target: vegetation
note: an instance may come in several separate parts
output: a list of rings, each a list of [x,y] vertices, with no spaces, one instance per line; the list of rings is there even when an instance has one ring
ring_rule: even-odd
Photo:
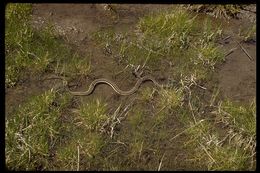
[[[20,170],[20,169],[24,170],[47,169],[49,168],[51,162],[50,158],[52,154],[54,147],[59,139],[62,131],[60,119],[60,114],[69,103],[70,99],[67,95],[63,96],[59,94],[53,90],[48,90],[44,94],[31,98],[29,102],[22,105],[18,108],[16,113],[9,119],[6,119],[6,136],[5,134],[6,142],[5,148],[6,154],[6,165],[9,169]]]
[[[141,18],[137,24],[137,30],[133,33],[117,33],[112,30],[101,30],[92,34],[92,38],[100,48],[104,48],[106,56],[111,56],[120,66],[142,67],[141,70],[153,72],[159,69],[169,75],[168,82],[162,89],[141,88],[134,97],[128,97],[126,102],[122,101],[113,103],[104,99],[82,99],[74,98],[65,91],[51,89],[27,99],[25,103],[21,104],[5,121],[6,125],[5,140],[6,168],[12,170],[159,170],[167,170],[172,169],[181,164],[187,165],[186,169],[211,170],[254,170],[256,165],[255,151],[256,141],[256,105],[255,101],[248,105],[236,102],[218,97],[219,90],[214,90],[210,99],[204,95],[206,89],[200,84],[211,78],[217,64],[221,64],[224,60],[224,56],[215,41],[223,34],[220,26],[214,27],[208,18],[202,21],[181,7],[177,9],[148,15]],[[16,87],[22,78],[26,78],[25,74],[30,73],[39,75],[45,73],[66,76],[69,80],[78,77],[85,77],[91,72],[89,56],[82,57],[67,45],[65,41],[55,34],[55,30],[52,25],[42,30],[37,30],[29,24],[31,11],[31,4],[9,4],[6,8],[6,60],[6,87]],[[179,159],[183,162],[172,161]]]

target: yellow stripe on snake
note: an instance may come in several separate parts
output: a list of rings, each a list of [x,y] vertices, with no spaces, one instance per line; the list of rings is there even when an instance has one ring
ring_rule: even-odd
[[[120,89],[118,87],[115,83],[107,79],[102,78],[94,80],[90,85],[87,91],[81,92],[77,91],[73,91],[69,90],[69,91],[72,95],[79,96],[85,96],[89,95],[94,91],[95,87],[99,84],[106,84],[110,86],[115,92],[121,95],[130,95],[136,92],[142,83],[146,81],[152,81],[157,87],[161,87],[161,85],[159,85],[153,77],[149,76],[144,76],[138,80],[133,88],[127,91],[123,91]]]

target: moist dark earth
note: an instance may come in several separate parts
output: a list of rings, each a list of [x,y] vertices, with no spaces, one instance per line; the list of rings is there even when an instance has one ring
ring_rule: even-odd
[[[91,33],[106,28],[111,28],[118,32],[128,31],[130,32],[134,30],[139,18],[153,12],[163,11],[174,7],[177,5],[147,4],[115,4],[116,12],[119,17],[115,19],[114,15],[109,11],[104,9],[104,4],[34,4],[31,24],[38,30],[49,23],[53,24],[60,35],[81,55],[92,54],[91,61],[91,70],[90,78],[97,78],[101,77],[110,79],[116,82],[122,90],[126,90],[130,88],[135,84],[136,80],[132,74],[114,75],[125,68],[117,64],[104,54],[103,50],[98,47],[95,42],[90,39]],[[239,39],[238,34],[241,27],[247,27],[249,23],[255,20],[255,12],[245,11],[236,19],[230,19],[229,22],[211,17],[217,23],[221,23],[224,28],[223,33],[229,38],[219,43],[223,46],[223,52],[228,52],[233,48],[237,47],[234,52],[227,56],[224,63],[216,67],[214,77],[209,83],[214,81],[214,85],[219,87],[222,98],[229,98],[233,100],[246,103],[256,97],[256,41],[240,43],[252,58],[252,61],[248,57],[238,45],[237,42]],[[9,114],[13,109],[26,100],[30,96],[37,95],[48,88],[52,87],[53,83],[41,84],[31,78],[31,80],[20,84],[13,88],[6,89],[6,114]],[[118,103],[126,100],[113,92],[112,88],[105,86],[101,86],[96,89],[94,94],[85,99],[92,99],[97,97],[101,97],[112,105],[114,102]],[[77,81],[80,84],[77,90],[85,90],[91,79],[84,78]],[[156,77],[163,78],[168,74],[158,73]],[[250,10],[256,11],[255,5],[249,5]],[[182,166],[178,163],[181,168],[186,170],[184,162]],[[184,156],[176,154],[175,158]],[[150,85],[150,83],[145,83],[144,85]],[[131,99],[132,95],[127,98]],[[213,84],[208,85],[213,87]]]

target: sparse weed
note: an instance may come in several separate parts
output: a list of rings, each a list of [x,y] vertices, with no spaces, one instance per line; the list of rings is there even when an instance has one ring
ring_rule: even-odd
[[[202,5],[192,5],[187,8],[194,10],[193,11],[206,13],[213,16],[217,18],[224,18],[228,19],[232,18],[236,18],[239,13],[240,13],[241,9],[241,5],[235,5],[231,4],[223,5],[211,5],[206,4]]]
[[[224,60],[224,56],[222,52],[220,52],[216,46],[214,44],[210,43],[211,44],[203,45],[202,45],[197,49],[198,53],[198,58],[197,60],[201,61],[196,63],[201,63],[205,66],[209,66],[214,69],[215,64]]]
[[[142,145],[144,145],[144,140],[139,139],[135,139],[134,141],[130,143],[129,150],[129,154],[130,160],[137,161],[139,160],[142,153],[143,148],[146,148]]]

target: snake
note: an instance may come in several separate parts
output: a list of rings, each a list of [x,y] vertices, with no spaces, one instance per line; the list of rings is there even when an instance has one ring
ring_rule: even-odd
[[[141,78],[136,82],[136,83],[133,88],[127,91],[124,91],[120,89],[119,88],[115,83],[109,80],[104,78],[100,78],[93,81],[89,86],[88,90],[83,92],[77,91],[73,91],[69,90],[69,93],[76,96],[87,96],[93,93],[94,90],[97,85],[102,84],[106,84],[110,86],[114,91],[120,95],[127,96],[125,95],[130,95],[136,92],[142,83],[146,81],[152,81],[157,87],[161,87],[161,85],[156,82],[156,81],[153,77],[149,76],[145,76]]]

